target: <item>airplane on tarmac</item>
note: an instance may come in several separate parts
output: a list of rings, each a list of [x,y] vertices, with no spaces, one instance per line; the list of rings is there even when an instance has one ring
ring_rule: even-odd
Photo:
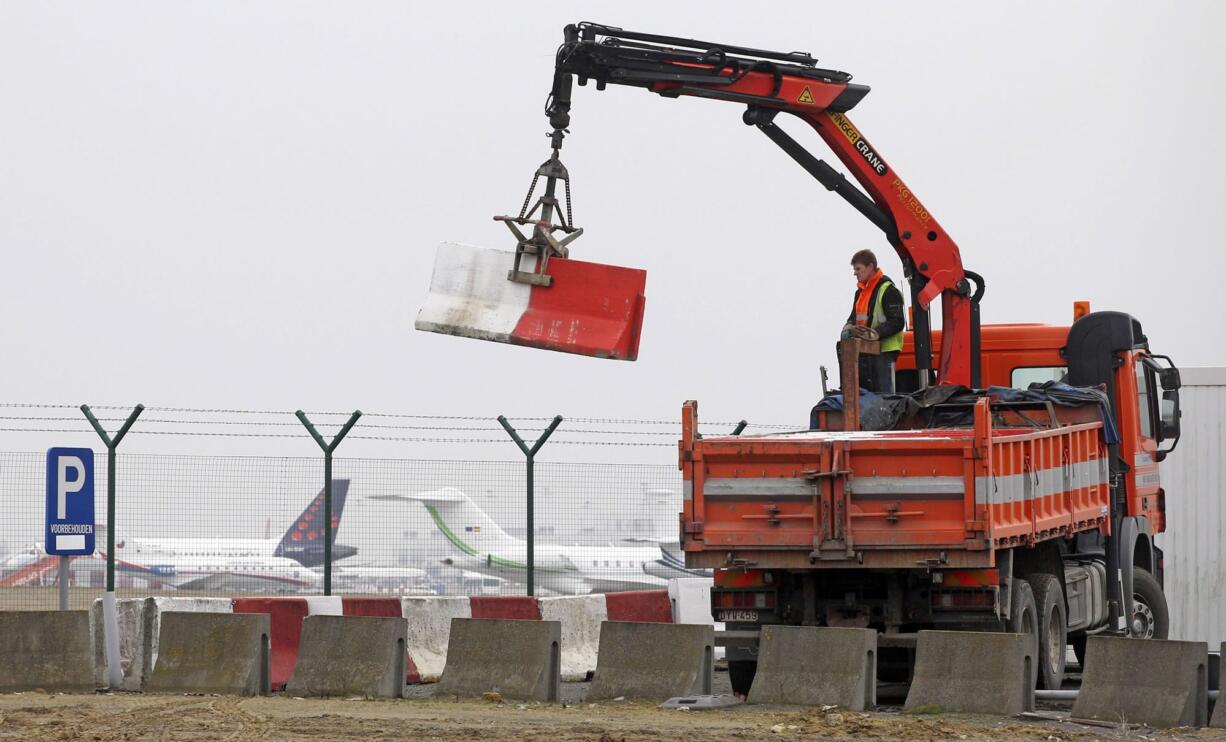
[[[291,525],[279,541],[274,539],[192,538],[126,538],[116,545],[117,551],[123,549],[122,557],[127,558],[135,554],[179,558],[265,558],[272,557],[289,559],[307,567],[322,567],[324,554],[322,526],[324,495],[322,489]],[[354,555],[358,552],[355,547],[334,543],[344,509],[350,484],[349,479],[334,479],[333,484],[332,528],[333,536],[332,558],[334,562]]]
[[[119,575],[143,580],[151,587],[171,587],[184,590],[287,592],[320,588],[322,581],[320,573],[313,568],[322,566],[324,553],[322,523],[323,495],[322,490],[290,526],[281,539],[179,538],[150,538],[128,537],[116,542],[116,570]],[[0,575],[0,585],[28,585],[53,581],[58,557],[48,556],[40,543],[14,557],[13,569]],[[333,562],[358,553],[355,547],[334,543],[350,484],[349,480],[337,479],[333,487]],[[104,569],[106,536],[104,526],[98,529],[98,549],[92,556],[72,558],[73,575]]]
[[[323,577],[313,568],[322,567],[324,554],[323,525],[324,494],[322,490],[289,526],[281,539],[183,538],[125,538],[116,545],[116,570],[148,582],[187,590],[288,591],[319,588]],[[332,554],[334,562],[357,554],[355,547],[334,543],[351,483],[349,479],[333,479],[332,516],[333,540]]]
[[[670,577],[707,576],[707,573],[686,569],[680,561],[670,556],[662,543],[650,547],[628,546],[570,546],[536,543],[534,551],[534,582],[543,590],[559,594],[583,594],[667,587]],[[526,581],[526,541],[509,535],[463,492],[454,487],[416,494],[375,496],[370,499],[421,503],[438,529],[452,546],[454,554],[442,561],[459,568],[522,583]]]

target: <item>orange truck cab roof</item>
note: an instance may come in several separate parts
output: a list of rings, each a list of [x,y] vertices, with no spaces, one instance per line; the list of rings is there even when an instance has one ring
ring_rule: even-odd
[[[1060,352],[1066,345],[1069,327],[1033,323],[1029,324],[1003,324],[983,325],[981,329],[982,385],[1012,386],[1012,371],[1018,368],[1041,368],[1062,367],[1068,365]],[[913,332],[907,331],[904,336],[904,344],[896,365],[899,371],[913,371],[915,367]],[[941,330],[932,330],[932,355],[939,358],[942,334]]]

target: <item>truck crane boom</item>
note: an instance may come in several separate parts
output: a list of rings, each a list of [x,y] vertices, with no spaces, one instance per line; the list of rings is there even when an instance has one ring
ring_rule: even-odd
[[[851,74],[817,66],[817,60],[805,52],[778,52],[632,31],[586,22],[565,26],[563,42],[556,54],[553,82],[546,105],[554,154],[536,173],[547,180],[545,194],[530,213],[526,205],[519,217],[500,217],[517,236],[517,252],[509,279],[549,290],[549,258],[568,258],[567,244],[581,233],[569,222],[569,190],[566,217],[553,222],[554,213],[562,214],[555,192],[559,179],[569,185],[569,175],[558,156],[571,122],[573,85],[593,82],[599,91],[611,85],[639,87],[669,98],[692,96],[746,105],[742,120],[764,133],[826,188],[838,194],[880,230],[900,257],[911,289],[915,331],[915,365],[925,383],[932,367],[929,307],[940,296],[943,336],[936,379],[939,384],[979,386],[979,301],[983,293],[983,279],[963,267],[957,244],[846,114],[869,92],[869,87],[851,82]],[[852,174],[855,183],[807,150],[775,122],[780,112],[796,116],[811,126]],[[537,256],[535,271],[519,270],[524,256]],[[437,325],[418,321],[419,328],[448,332]],[[533,236],[527,237],[514,226],[532,226]],[[560,230],[568,236],[559,242],[552,234]]]

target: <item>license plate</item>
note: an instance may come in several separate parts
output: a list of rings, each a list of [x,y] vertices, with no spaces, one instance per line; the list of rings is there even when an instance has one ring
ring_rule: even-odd
[[[757,622],[759,619],[759,612],[755,610],[724,610],[719,612],[719,621],[724,622]]]

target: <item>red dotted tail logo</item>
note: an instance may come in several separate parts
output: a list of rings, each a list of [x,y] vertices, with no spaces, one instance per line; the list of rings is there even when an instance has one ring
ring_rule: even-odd
[[[313,513],[318,511],[320,507],[320,503],[317,499],[317,501],[313,502],[309,509],[310,512]]]
[[[334,515],[332,518],[332,527],[334,530],[338,528],[339,524],[339,517]]]
[[[302,534],[298,531],[293,531],[290,538],[294,541],[302,541]]]
[[[318,533],[312,530],[307,532],[307,539],[312,541],[318,539]]]
[[[307,530],[309,528],[309,524],[305,520],[301,520],[297,525],[297,529],[301,531]]]

